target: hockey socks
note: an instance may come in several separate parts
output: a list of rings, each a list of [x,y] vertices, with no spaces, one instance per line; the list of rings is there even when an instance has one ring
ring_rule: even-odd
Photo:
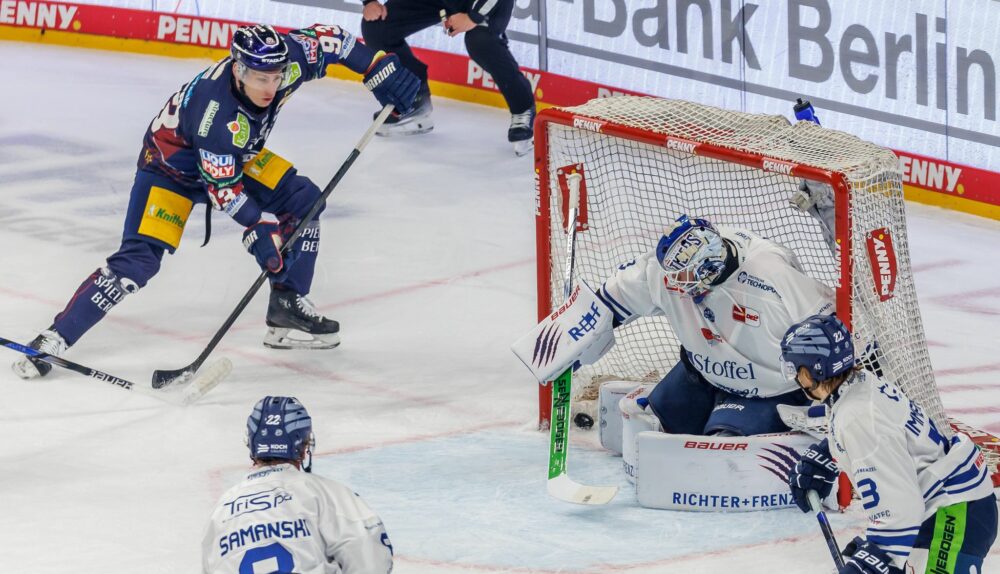
[[[105,266],[97,270],[84,281],[67,304],[66,308],[56,316],[52,328],[62,336],[70,347],[91,328],[95,325],[116,305],[128,294],[136,292],[139,288],[136,283],[126,278],[119,278]]]

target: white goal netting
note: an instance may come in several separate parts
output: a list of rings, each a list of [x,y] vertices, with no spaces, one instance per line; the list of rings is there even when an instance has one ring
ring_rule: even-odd
[[[654,248],[665,227],[681,214],[703,217],[717,223],[747,227],[794,250],[807,273],[838,291],[838,314],[851,320],[859,355],[877,341],[882,374],[922,404],[943,432],[950,432],[936,388],[910,268],[901,177],[894,153],[851,135],[804,122],[791,125],[784,117],[734,112],[688,102],[628,96],[592,100],[584,105],[547,111],[540,116],[537,158],[540,314],[561,302],[565,243],[560,172],[583,169],[585,214],[578,233],[575,278],[596,288],[622,264]],[[645,318],[616,330],[617,344],[602,361],[578,371],[573,384],[592,397],[596,382],[609,378],[658,381],[678,360],[679,343],[665,318]],[[788,204],[802,174],[838,188],[837,253],[825,242],[817,220]],[[543,419],[549,406],[540,404]]]

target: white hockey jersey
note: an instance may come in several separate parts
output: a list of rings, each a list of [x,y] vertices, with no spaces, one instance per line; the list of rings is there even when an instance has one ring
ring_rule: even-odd
[[[866,538],[888,553],[897,567],[904,568],[922,522],[942,507],[965,501],[973,501],[989,496],[993,489],[983,454],[965,435],[957,435],[950,441],[944,438],[920,406],[912,402],[896,387],[868,371],[859,371],[839,387],[832,398],[833,406],[828,434],[831,451],[841,470],[849,474],[869,519]]]
[[[392,548],[382,521],[358,495],[335,481],[300,471],[289,463],[256,469],[248,474],[243,482],[229,489],[220,499],[213,513],[203,540],[203,569],[206,574],[239,574],[258,572],[270,572],[309,574],[387,574],[393,570]]]
[[[664,273],[653,251],[619,267],[619,271],[602,286],[598,293],[612,309],[619,322],[626,323],[640,316],[666,316],[687,353],[690,362],[713,385],[732,394],[750,397],[770,397],[798,390],[797,384],[786,379],[780,368],[780,341],[789,327],[811,315],[834,312],[834,291],[824,284],[803,273],[795,256],[790,250],[746,230],[717,226],[721,236],[736,248],[739,268],[721,284],[713,287],[700,303],[667,287]]]

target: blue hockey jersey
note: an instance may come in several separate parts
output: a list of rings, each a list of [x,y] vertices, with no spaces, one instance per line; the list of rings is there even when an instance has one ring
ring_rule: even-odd
[[[215,208],[224,211],[245,227],[260,220],[261,210],[243,190],[242,178],[245,164],[253,160],[262,149],[282,107],[296,90],[306,82],[325,76],[326,65],[339,63],[358,73],[365,73],[375,57],[375,52],[357,41],[353,35],[337,26],[316,25],[309,28],[294,30],[284,35],[289,48],[290,63],[274,100],[265,108],[257,108],[238,95],[231,58],[225,58],[201,72],[171,97],[147,129],[138,163],[139,168],[164,175],[191,193],[204,191]]]

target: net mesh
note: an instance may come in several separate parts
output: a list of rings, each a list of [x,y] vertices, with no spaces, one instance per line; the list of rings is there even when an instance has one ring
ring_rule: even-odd
[[[746,227],[793,250],[806,273],[835,289],[849,289],[856,348],[866,356],[876,353],[884,375],[922,405],[940,429],[949,429],[935,384],[910,268],[901,178],[894,153],[851,135],[804,122],[792,125],[783,117],[734,112],[683,101],[627,96],[598,99],[564,110],[579,118],[637,128],[647,133],[701,142],[843,174],[847,181],[851,227],[847,237],[837,237],[841,247],[836,253],[824,238],[818,220],[788,203],[800,181],[790,176],[678,150],[552,122],[546,122],[548,171],[537,176],[549,179],[549,305],[561,303],[565,240],[558,171],[579,163],[583,169],[587,215],[584,230],[577,235],[574,281],[584,281],[595,289],[620,265],[654,248],[666,226],[682,214],[706,218],[715,223]],[[617,345],[600,361],[576,372],[577,398],[596,398],[596,384],[608,378],[657,381],[679,360],[679,341],[664,318],[643,318],[616,330]],[[866,241],[870,232],[888,229],[895,252],[895,287],[887,301],[879,296],[880,275],[870,261]],[[852,285],[840,286],[839,254],[850,244]]]

